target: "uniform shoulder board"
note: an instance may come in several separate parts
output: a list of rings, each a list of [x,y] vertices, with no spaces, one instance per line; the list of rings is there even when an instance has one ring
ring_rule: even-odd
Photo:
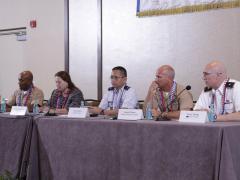
[[[210,87],[205,87],[204,90],[204,92],[207,92],[212,90],[212,88]]]
[[[126,85],[124,88],[124,90],[126,90],[130,89],[130,87]]]
[[[114,89],[114,87],[110,87],[109,86],[108,91],[113,91]]]
[[[235,83],[236,82],[227,82],[226,84],[226,88],[233,88]]]

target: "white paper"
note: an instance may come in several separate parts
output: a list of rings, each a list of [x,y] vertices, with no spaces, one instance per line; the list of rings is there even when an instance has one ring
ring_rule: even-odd
[[[207,112],[205,111],[181,111],[180,116],[179,122],[184,122],[199,123],[203,123],[208,122]]]
[[[118,119],[125,120],[138,120],[143,119],[143,111],[140,109],[119,109],[118,114]]]
[[[69,108],[68,117],[73,118],[86,118],[88,116],[89,112],[88,113],[88,108],[82,107],[78,108]]]
[[[10,115],[14,115],[23,116],[27,114],[28,110],[26,106],[12,106],[11,110]]]

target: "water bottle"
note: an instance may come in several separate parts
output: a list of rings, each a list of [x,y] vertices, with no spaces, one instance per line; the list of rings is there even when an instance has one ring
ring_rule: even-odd
[[[146,112],[146,119],[148,120],[152,120],[153,119],[152,115],[152,111],[151,104],[149,103],[147,103]]]
[[[7,99],[3,98],[1,100],[1,111],[2,113],[6,112],[6,100]]]
[[[80,103],[80,107],[84,107],[84,101],[81,101]]]
[[[34,114],[38,114],[39,112],[38,100],[36,99],[35,99],[33,107],[33,112]]]
[[[209,107],[209,112],[207,113],[208,115],[209,122],[214,122],[216,119],[216,114],[214,112],[214,106],[212,103]]]

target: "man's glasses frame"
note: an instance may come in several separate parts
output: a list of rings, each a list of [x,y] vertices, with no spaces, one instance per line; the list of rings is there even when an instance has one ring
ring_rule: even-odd
[[[117,80],[121,78],[124,78],[124,76],[115,76],[111,75],[110,78],[112,80]]]

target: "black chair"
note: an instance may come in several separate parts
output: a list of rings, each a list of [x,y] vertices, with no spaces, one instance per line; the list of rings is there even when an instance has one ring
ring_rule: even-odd
[[[90,99],[86,99],[84,100],[85,102],[85,106],[98,106],[100,104],[100,100]]]
[[[139,109],[143,109],[144,100],[138,100],[138,105]]]

